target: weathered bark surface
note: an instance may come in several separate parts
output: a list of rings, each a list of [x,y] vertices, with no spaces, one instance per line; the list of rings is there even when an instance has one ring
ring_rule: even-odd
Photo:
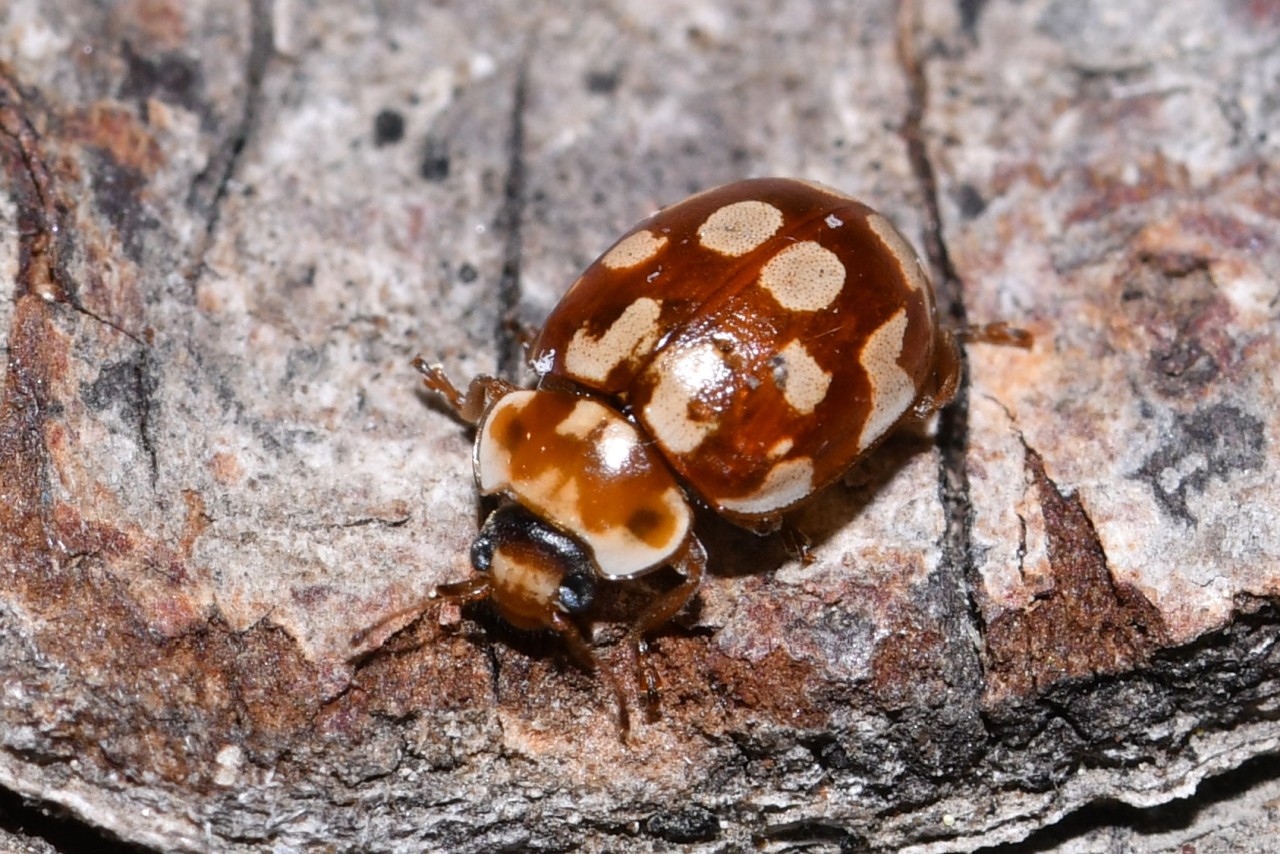
[[[162,850],[245,851],[264,845],[368,850],[751,848],[962,850],[1020,838],[1097,799],[1147,806],[1190,794],[1205,777],[1280,749],[1280,481],[1277,317],[1280,307],[1280,8],[1271,3],[921,2],[913,16],[888,3],[747,2],[271,3],[8,1],[0,36],[0,335],[6,355],[0,409],[0,786]],[[866,197],[920,242],[952,317],[1016,322],[1036,332],[1033,351],[972,347],[968,390],[931,438],[902,438],[795,519],[816,540],[815,562],[799,566],[780,545],[704,520],[713,566],[696,608],[656,642],[663,714],[620,742],[608,685],[576,669],[555,642],[509,632],[479,610],[434,609],[377,648],[352,649],[352,635],[441,582],[464,577],[476,519],[466,431],[420,393],[407,361],[417,352],[442,359],[455,376],[519,366],[512,321],[533,325],[586,264],[633,220],[696,189],[755,174],[803,175]],[[594,637],[605,666],[627,673],[620,631],[651,585],[606,600]]]

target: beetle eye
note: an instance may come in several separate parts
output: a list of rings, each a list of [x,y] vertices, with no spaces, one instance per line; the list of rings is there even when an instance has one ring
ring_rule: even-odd
[[[486,525],[481,530],[472,543],[470,551],[470,558],[472,565],[477,572],[485,573],[489,571],[495,549],[495,542],[490,528]]]
[[[558,602],[565,612],[571,614],[577,614],[583,612],[589,608],[594,600],[595,586],[595,580],[589,573],[575,572],[565,576],[558,590]]]

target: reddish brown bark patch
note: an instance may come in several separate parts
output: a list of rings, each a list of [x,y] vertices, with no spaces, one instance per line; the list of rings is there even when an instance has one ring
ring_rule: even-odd
[[[713,653],[708,659],[709,673],[706,691],[721,698],[727,719],[743,718],[759,722],[762,718],[774,723],[801,728],[816,728],[827,724],[828,708],[818,695],[822,682],[817,679],[812,665],[795,659],[781,651],[775,651],[754,662]]]
[[[893,626],[876,646],[872,662],[871,688],[881,707],[898,710],[919,704],[923,696],[945,696],[946,685],[942,675],[954,662],[948,655],[950,650],[945,637],[938,632],[924,627],[918,622],[909,618],[901,618],[894,621]],[[930,682],[926,691],[920,683]]]
[[[988,701],[999,701],[1042,691],[1064,680],[1125,672],[1143,664],[1167,639],[1167,630],[1159,612],[1134,586],[1117,582],[1111,576],[1098,535],[1077,497],[1065,497],[1046,474],[1040,457],[1028,449],[1027,468],[1037,486],[1044,518],[1054,585],[1027,608],[999,615],[988,627],[985,644],[988,667]]]

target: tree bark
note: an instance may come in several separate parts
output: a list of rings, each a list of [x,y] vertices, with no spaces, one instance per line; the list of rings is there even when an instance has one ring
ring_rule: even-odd
[[[1280,751],[1280,524],[1277,308],[1280,303],[1280,11],[1266,3],[869,2],[502,3],[14,2],[0,31],[0,334],[6,357],[0,411],[0,787],[137,844],[173,851],[250,851],[269,846],[373,851],[612,850],[966,850],[1020,839],[1095,801],[1148,807],[1191,795],[1206,778]],[[432,606],[353,643],[353,637],[442,583],[465,578],[477,517],[467,429],[419,390],[409,359],[441,360],[457,381],[483,371],[523,380],[520,327],[533,327],[585,266],[636,220],[699,189],[762,173],[816,179],[866,199],[917,242],[949,323],[1007,321],[1036,334],[1031,351],[973,345],[962,395],[929,436],[901,436],[794,516],[814,544],[811,564],[710,516],[698,520],[712,563],[696,604],[653,643],[663,694],[657,719],[642,715],[622,638],[629,617],[671,580],[662,574],[605,592],[591,641],[638,721],[624,742],[609,679],[582,671],[555,639],[513,632],[482,608]],[[1264,834],[1231,836],[1261,852]]]

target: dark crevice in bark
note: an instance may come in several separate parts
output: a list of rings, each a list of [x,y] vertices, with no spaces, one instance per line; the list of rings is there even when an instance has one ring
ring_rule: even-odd
[[[150,849],[124,842],[108,832],[64,813],[60,807],[29,800],[9,790],[0,788],[0,829],[23,839],[43,843],[55,852],[76,852],[91,851],[103,854],[139,854]]]
[[[512,96],[507,168],[502,205],[498,213],[496,227],[505,237],[502,268],[498,283],[498,308],[495,338],[498,343],[497,374],[512,381],[519,381],[524,368],[525,356],[518,324],[518,307],[521,295],[521,266],[523,247],[523,217],[527,196],[526,192],[525,133],[524,123],[527,104],[528,76],[527,63],[522,63],[516,74]]]
[[[953,403],[939,413],[937,441],[941,457],[940,488],[946,523],[943,545],[943,566],[950,569],[949,615],[957,621],[955,639],[972,638],[964,654],[973,662],[975,701],[984,681],[980,634],[982,626],[981,612],[965,581],[975,577],[971,557],[972,512],[966,462],[969,405],[967,383],[962,383]],[[942,323],[961,327],[966,321],[960,283],[949,253],[943,231],[937,180],[924,135],[923,124],[929,96],[928,82],[916,34],[917,14],[915,0],[902,0],[898,10],[898,58],[908,86],[907,110],[901,130],[911,168],[920,190],[925,214],[924,255],[933,275]],[[964,617],[968,625],[959,624]]]
[[[205,221],[205,235],[193,257],[202,260],[205,253],[212,244],[220,221],[222,204],[227,195],[239,161],[257,124],[263,97],[262,89],[268,65],[273,54],[274,36],[271,0],[251,0],[250,48],[245,63],[245,90],[242,115],[236,125],[211,156],[207,165],[197,176],[188,194],[187,204]]]

